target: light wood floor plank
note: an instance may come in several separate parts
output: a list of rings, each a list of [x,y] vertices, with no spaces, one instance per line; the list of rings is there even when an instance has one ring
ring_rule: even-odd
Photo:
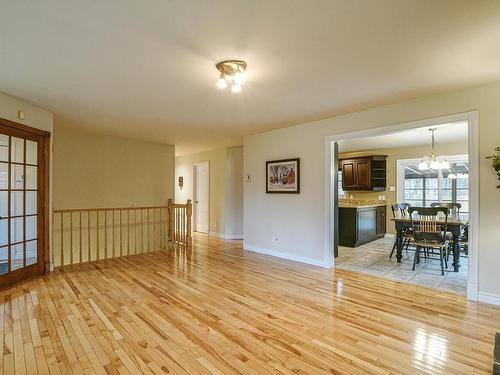
[[[491,374],[494,333],[500,330],[500,309],[486,304],[469,302],[461,295],[340,269],[329,270],[244,251],[239,241],[224,241],[196,234],[192,251],[180,248],[71,266],[4,290],[0,292],[0,374],[139,374],[291,374]]]

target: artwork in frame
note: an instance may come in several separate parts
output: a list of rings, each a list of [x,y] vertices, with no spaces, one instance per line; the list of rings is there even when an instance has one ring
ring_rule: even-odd
[[[300,158],[294,158],[292,159],[287,159],[271,161],[266,161],[266,193],[281,193],[300,194]]]

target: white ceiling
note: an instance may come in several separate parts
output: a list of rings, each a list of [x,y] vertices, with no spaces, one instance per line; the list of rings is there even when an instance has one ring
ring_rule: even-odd
[[[378,136],[345,140],[339,141],[339,152],[349,152],[393,148],[399,148],[411,146],[426,145],[431,145],[431,133],[428,128],[436,128],[435,135],[436,147],[439,151],[439,144],[458,142],[462,142],[466,143],[468,139],[468,126],[467,122],[461,122],[457,123],[443,124],[437,126],[417,128],[409,130]]]
[[[86,128],[91,131],[177,144],[179,154],[241,143],[243,135],[323,118],[336,114],[432,93],[500,79],[500,0],[217,0],[172,0],[44,1],[0,0],[0,90],[55,112],[57,122]],[[243,92],[237,95],[216,90],[217,72],[213,64],[226,57],[244,58],[248,63],[248,79]]]

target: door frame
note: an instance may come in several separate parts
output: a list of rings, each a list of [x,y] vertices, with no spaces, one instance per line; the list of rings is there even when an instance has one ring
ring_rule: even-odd
[[[469,187],[469,221],[470,225],[469,238],[469,257],[467,287],[467,298],[476,301],[479,297],[479,281],[478,274],[479,248],[478,244],[479,222],[479,114],[477,110],[422,120],[413,121],[334,135],[325,136],[325,197],[324,258],[325,267],[334,268],[334,248],[335,240],[332,228],[335,220],[335,212],[338,207],[332,198],[333,194],[338,194],[333,189],[337,182],[338,176],[333,171],[333,144],[341,140],[374,136],[403,131],[415,128],[428,127],[447,123],[462,122],[468,122]]]
[[[43,141],[43,167],[42,180],[39,188],[41,198],[39,202],[40,206],[40,221],[37,229],[40,239],[42,258],[41,256],[42,263],[37,263],[38,267],[35,268],[36,272],[33,276],[44,274],[50,270],[50,259],[49,246],[50,240],[49,231],[50,227],[49,218],[49,202],[50,180],[50,132],[35,128],[0,117],[0,125],[9,128],[15,137],[16,133],[19,137],[25,138],[25,133],[30,133],[42,137]],[[0,288],[7,287],[19,281],[23,281],[31,277],[25,274],[34,269],[28,266],[21,269],[13,276],[9,277],[5,277],[4,283]],[[18,277],[24,280],[17,280]]]
[[[197,197],[197,189],[196,191],[198,181],[197,180],[197,168],[200,166],[207,166],[208,170],[208,187],[207,185],[208,193],[208,221],[207,235],[210,234],[210,176],[210,160],[204,161],[198,161],[193,164],[193,203],[196,205]],[[203,233],[198,231],[197,224],[197,219],[196,206],[195,206],[193,210],[193,231]]]

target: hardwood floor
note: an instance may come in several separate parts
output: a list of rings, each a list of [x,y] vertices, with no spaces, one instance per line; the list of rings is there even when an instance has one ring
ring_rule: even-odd
[[[492,374],[494,331],[500,331],[500,309],[489,305],[468,302],[460,295],[345,270],[328,270],[243,251],[239,241],[224,241],[197,236],[191,253],[179,249],[139,255],[69,267],[0,292],[0,331],[1,339],[0,371],[4,374],[66,374],[121,373],[226,374],[234,373],[263,374],[270,373],[353,374]]]

